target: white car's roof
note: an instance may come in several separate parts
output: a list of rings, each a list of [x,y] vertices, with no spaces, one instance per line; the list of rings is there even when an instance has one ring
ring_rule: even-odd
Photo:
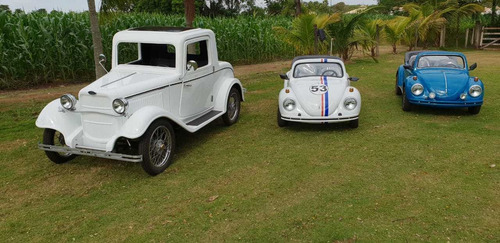
[[[166,43],[177,44],[184,43],[186,40],[198,37],[207,36],[214,37],[214,32],[208,29],[192,28],[166,27],[140,27],[138,28],[134,28],[118,32],[114,35],[113,40],[114,43],[121,42],[153,43]]]

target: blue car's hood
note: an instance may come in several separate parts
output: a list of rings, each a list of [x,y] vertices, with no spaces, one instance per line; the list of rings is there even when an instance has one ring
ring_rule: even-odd
[[[468,84],[469,76],[467,72],[463,70],[443,69],[421,69],[414,72],[418,78],[418,79],[429,92],[435,92],[438,99],[455,99],[459,98],[460,94],[465,90]]]

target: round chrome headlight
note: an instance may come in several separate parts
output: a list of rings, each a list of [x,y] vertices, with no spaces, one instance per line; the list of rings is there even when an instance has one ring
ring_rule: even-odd
[[[62,96],[61,95],[60,100],[61,106],[65,109],[70,110],[74,110],[77,102],[77,100],[74,95],[68,94],[66,94]]]
[[[355,109],[357,105],[357,103],[356,99],[352,98],[346,98],[344,102],[344,105],[346,109],[351,110]]]
[[[469,90],[469,94],[473,97],[477,97],[481,95],[482,94],[482,90],[481,86],[477,85],[472,85]]]
[[[113,110],[117,113],[120,114],[126,113],[125,112],[128,105],[128,101],[122,98],[118,98],[120,99],[115,99],[112,103]]]
[[[420,84],[415,84],[411,87],[411,91],[414,95],[418,96],[422,94],[424,90],[423,86]]]
[[[296,105],[294,100],[289,98],[286,98],[283,103],[283,105],[284,109],[288,111],[293,111],[291,110],[295,109],[295,105]]]

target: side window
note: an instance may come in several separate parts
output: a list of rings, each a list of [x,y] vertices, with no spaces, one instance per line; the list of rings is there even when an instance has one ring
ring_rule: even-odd
[[[188,44],[187,49],[187,55],[186,62],[193,60],[197,62],[199,68],[204,67],[202,66],[207,66],[209,62],[208,57],[207,40],[203,40],[203,41],[196,42],[194,43]]]

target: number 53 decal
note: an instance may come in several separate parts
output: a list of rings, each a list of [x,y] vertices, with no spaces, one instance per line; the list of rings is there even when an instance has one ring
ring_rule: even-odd
[[[325,85],[322,84],[318,85],[313,85],[310,87],[310,91],[314,94],[323,94],[327,92],[328,91],[328,87]]]

